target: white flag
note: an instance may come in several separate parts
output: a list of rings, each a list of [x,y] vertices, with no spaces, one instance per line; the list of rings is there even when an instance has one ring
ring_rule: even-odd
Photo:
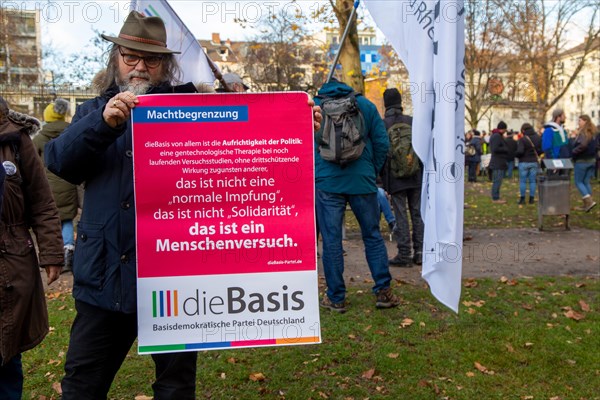
[[[166,0],[134,0],[131,4],[131,9],[139,12],[146,16],[159,16],[164,22],[166,27],[167,37],[167,48],[174,50],[179,51],[182,53],[175,55],[182,71],[182,81],[196,84],[203,83],[212,86],[214,85],[215,77],[211,68],[208,58],[200,44],[171,7]]]
[[[413,147],[425,165],[421,209],[425,227],[422,276],[428,283],[434,296],[446,306],[457,312],[460,299],[462,264],[464,181],[464,0],[365,0],[366,5],[375,22],[392,45],[408,70],[414,112],[413,119]]]

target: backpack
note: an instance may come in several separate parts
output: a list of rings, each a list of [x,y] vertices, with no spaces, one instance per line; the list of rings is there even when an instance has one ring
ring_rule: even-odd
[[[315,140],[318,145],[318,150],[321,157],[325,160],[340,165],[343,169],[350,163],[360,157],[365,147],[364,136],[365,125],[364,118],[357,102],[355,93],[353,92],[346,96],[334,98],[324,97],[320,105],[323,112],[323,121],[321,129],[315,133]]]
[[[412,129],[410,125],[404,122],[394,124],[388,128],[388,134],[390,141],[391,160],[390,164],[392,175],[396,178],[407,178],[416,174],[420,167],[418,158],[412,146]]]
[[[468,144],[466,147],[465,151],[465,155],[471,157],[476,155],[477,153],[476,147],[472,144]]]

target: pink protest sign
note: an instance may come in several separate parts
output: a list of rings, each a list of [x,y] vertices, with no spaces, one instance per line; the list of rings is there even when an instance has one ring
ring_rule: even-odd
[[[133,112],[133,135],[138,283],[138,299],[140,318],[140,352],[174,351],[172,345],[189,346],[178,350],[265,345],[290,344],[287,333],[247,338],[241,332],[233,342],[218,338],[206,339],[206,331],[198,332],[198,340],[173,335],[172,328],[157,329],[159,319],[183,318],[196,324],[200,321],[242,327],[274,316],[283,317],[281,330],[295,320],[311,332],[292,335],[301,343],[321,341],[314,327],[318,319],[314,201],[314,162],[312,109],[304,92],[258,94],[160,95],[140,96],[140,102]]]

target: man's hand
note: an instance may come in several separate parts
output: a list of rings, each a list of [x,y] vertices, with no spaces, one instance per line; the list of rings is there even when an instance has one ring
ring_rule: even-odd
[[[322,118],[321,109],[319,106],[315,106],[314,100],[310,99],[309,98],[308,105],[313,108],[313,112],[314,130],[316,132],[320,130],[321,126]]]
[[[58,279],[61,273],[62,267],[63,266],[51,265],[47,265],[49,266],[45,266],[45,268],[47,275],[47,284],[49,285]]]
[[[124,123],[129,119],[132,110],[139,102],[137,96],[133,93],[129,91],[124,91],[126,92],[119,93],[108,101],[103,112],[103,119],[112,129]]]

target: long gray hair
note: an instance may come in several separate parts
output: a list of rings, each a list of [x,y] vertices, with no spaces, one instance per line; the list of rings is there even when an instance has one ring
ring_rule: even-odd
[[[103,94],[112,86],[116,84],[118,75],[118,57],[120,57],[119,46],[114,43],[108,51],[108,61],[106,69],[97,74],[92,84],[94,88],[98,90],[99,94]],[[167,82],[175,85],[181,83],[181,70],[173,54],[164,54],[162,62],[160,66],[162,70],[162,82]]]

